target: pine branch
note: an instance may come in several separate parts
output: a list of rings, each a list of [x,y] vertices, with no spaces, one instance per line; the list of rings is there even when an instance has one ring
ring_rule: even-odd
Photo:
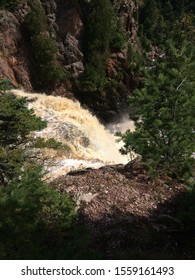
[[[178,91],[182,85],[186,80],[186,78],[184,78],[184,80],[180,83],[176,89],[176,91]]]

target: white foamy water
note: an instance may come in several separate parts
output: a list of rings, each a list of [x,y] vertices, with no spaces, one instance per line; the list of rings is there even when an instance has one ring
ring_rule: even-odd
[[[119,119],[111,123],[106,126],[112,133],[121,132],[123,133],[127,131],[128,130],[133,131],[135,130],[135,126],[133,121],[129,119],[129,115],[127,114],[128,113],[124,114],[118,118]]]
[[[84,160],[70,159],[67,159],[56,162],[56,165],[50,166],[47,171],[49,172],[48,175],[48,179],[52,178],[52,179],[57,177],[63,174],[65,174],[69,172],[74,170],[78,170],[86,168],[90,168],[97,169],[105,165],[103,162],[95,162]]]
[[[115,164],[120,163],[124,164],[128,162],[128,157],[120,154],[119,150],[123,143],[116,143],[117,138],[98,121],[96,117],[91,114],[88,110],[82,108],[79,102],[74,102],[74,101],[63,97],[55,96],[49,96],[44,94],[28,93],[21,90],[11,90],[17,97],[28,97],[29,101],[29,108],[33,108],[36,114],[48,122],[48,127],[36,133],[36,135],[47,138],[51,138],[52,137],[66,145],[69,149],[69,155],[63,152],[52,155],[53,166],[47,167],[47,170],[55,177],[66,173],[71,170],[81,168],[90,167],[97,168],[103,165],[113,163]],[[124,127],[125,120],[123,124]]]

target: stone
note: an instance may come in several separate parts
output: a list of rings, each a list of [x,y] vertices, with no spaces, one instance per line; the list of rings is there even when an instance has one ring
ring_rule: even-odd
[[[19,87],[20,85],[25,86],[26,90],[31,90],[32,87],[29,76],[29,70],[26,62],[26,58],[23,52],[22,42],[21,24],[12,12],[2,10],[4,11],[0,11],[0,73],[5,79],[9,79],[14,87]]]
[[[14,73],[7,60],[0,56],[0,71],[2,78],[9,79],[13,86],[14,85],[16,88],[18,85],[18,84],[15,78],[15,77]]]
[[[87,193],[82,195],[81,195],[80,199],[79,197],[80,202],[89,203],[96,197],[98,196],[98,193],[93,194],[91,193]]]
[[[81,75],[84,71],[84,66],[82,62],[80,61],[73,63],[66,66],[65,65],[65,69],[72,75],[72,77],[76,78]]]
[[[85,19],[89,11],[89,0],[39,0],[45,11],[48,21],[48,33],[54,41],[58,49],[57,56],[58,62],[67,72],[67,79],[62,85],[58,85],[53,89],[60,94],[56,87],[63,86],[69,91],[72,91],[74,87],[74,82],[84,71],[84,59],[83,55],[84,43]],[[9,79],[14,86],[19,87],[23,86],[25,90],[32,91],[33,87],[31,77],[33,72],[33,62],[31,58],[30,50],[28,45],[29,43],[25,35],[22,26],[25,17],[30,10],[30,6],[27,2],[19,4],[16,10],[12,13],[8,11],[0,11],[0,51],[1,63],[0,74],[4,77]],[[111,54],[107,61],[107,74],[110,81],[117,79],[119,83],[116,89],[111,88],[102,96],[96,91],[92,97],[88,95],[85,97],[82,92],[77,92],[77,99],[81,98],[82,104],[86,104],[103,122],[110,120],[122,110],[127,96],[134,87],[133,81],[127,72],[126,61],[127,50],[125,48],[122,52]],[[124,1],[118,0],[113,0],[112,2],[115,9],[118,13],[118,18],[121,20],[124,33],[129,34],[131,42],[136,45],[137,31],[138,24],[136,18],[137,9],[138,9],[137,1],[129,0]],[[112,91],[117,91],[117,97],[115,92]]]
[[[78,47],[79,41],[69,33],[68,33],[64,41],[64,56],[65,64],[72,64],[76,62],[80,62],[82,60],[83,56],[83,55],[79,49]]]

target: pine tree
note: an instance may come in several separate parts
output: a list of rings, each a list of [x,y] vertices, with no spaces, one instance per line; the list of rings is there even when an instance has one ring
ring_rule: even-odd
[[[114,14],[113,8],[110,0],[92,0],[89,4],[89,13],[87,17],[86,24],[86,38],[85,60],[85,69],[84,74],[81,79],[81,89],[85,91],[89,91],[93,92],[99,89],[102,90],[105,84],[106,80],[106,61],[108,57],[110,48],[110,44],[112,39],[112,22]]]
[[[24,98],[17,98],[5,91],[7,83],[5,80],[0,86],[0,259],[53,259],[78,258],[81,248],[87,244],[83,243],[86,233],[76,221],[75,205],[66,193],[62,194],[51,188],[43,181],[43,168],[29,160],[29,150],[36,145],[45,147],[46,144],[57,145],[52,141],[45,141],[40,138],[36,142],[32,134],[33,131],[42,130],[47,124],[34,114],[34,111],[27,108],[27,100]],[[82,229],[84,237],[79,234]]]
[[[59,194],[56,190],[49,188],[43,181],[42,167],[35,165],[30,165],[21,172],[19,177],[14,179],[6,186],[0,185],[0,259],[23,259],[56,258],[67,258],[68,256],[66,250],[69,246],[69,242],[75,239],[74,225],[76,220],[75,205],[70,199],[67,194]],[[60,256],[59,251],[62,255]]]
[[[158,28],[159,10],[155,0],[147,0],[144,2],[144,6],[140,9],[139,20],[140,25],[142,26],[144,35],[146,35],[148,39],[153,40],[155,40],[155,35],[156,35],[155,31],[157,26]]]
[[[27,2],[31,9],[25,17],[23,23],[24,28],[29,44],[28,44],[31,55],[31,62],[33,67],[31,67],[31,77],[35,88],[39,89],[51,89],[57,84],[65,79],[65,73],[63,69],[58,62],[57,57],[58,51],[57,46],[55,42],[51,37],[48,32],[49,28],[47,22],[47,17],[43,8],[39,0],[32,0]]]
[[[141,156],[142,160],[155,174],[160,170],[167,174],[185,177],[192,168],[194,161],[192,154],[195,149],[194,133],[195,121],[195,101],[194,88],[195,84],[194,69],[194,47],[184,42],[180,48],[175,48],[173,42],[169,41],[166,46],[165,57],[160,60],[156,61],[149,67],[145,67],[143,80],[144,86],[143,88],[134,92],[134,95],[129,98],[130,110],[130,115],[131,119],[135,120],[136,130],[133,132],[128,131],[121,136],[125,143],[122,153],[127,153],[133,151]]]
[[[17,98],[10,94],[5,93],[0,95],[0,180],[2,184],[8,184],[10,180],[16,176],[21,169],[25,161],[26,156],[26,152],[25,145],[32,142],[33,138],[30,136],[30,132],[43,129],[46,125],[46,122],[42,120],[34,114],[33,110],[29,110],[26,106],[27,100],[24,98]]]

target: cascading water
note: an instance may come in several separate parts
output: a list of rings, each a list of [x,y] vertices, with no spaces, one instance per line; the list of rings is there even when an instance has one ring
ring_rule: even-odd
[[[79,103],[63,97],[50,96],[43,94],[26,93],[26,92],[19,90],[11,90],[17,97],[27,97],[29,101],[28,106],[34,109],[35,113],[43,119],[47,121],[48,124],[46,128],[41,131],[36,133],[36,135],[46,138],[53,138],[65,144],[67,149],[55,152],[47,151],[51,159],[47,167],[51,179],[64,174],[73,169],[88,167],[97,168],[106,164],[127,163],[129,159],[125,156],[120,154],[119,150],[123,143],[116,143],[117,138],[108,130],[104,126],[100,124],[96,117],[94,116],[88,111],[82,108]]]

